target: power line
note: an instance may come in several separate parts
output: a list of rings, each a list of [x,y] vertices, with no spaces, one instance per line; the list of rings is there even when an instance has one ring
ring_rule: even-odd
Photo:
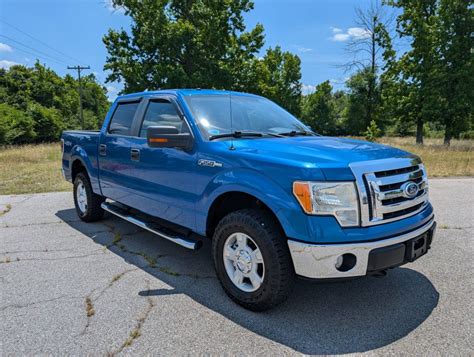
[[[26,54],[37,58],[38,59],[42,59],[46,61],[52,61],[60,65],[63,65],[64,63],[65,62],[60,62],[54,59],[50,59],[39,55],[25,50],[14,46],[10,46],[16,50]]]
[[[36,52],[42,54],[42,56],[48,57],[55,61],[60,62],[67,65],[67,63],[50,55],[49,54],[42,51],[36,49],[30,46],[26,45],[21,42],[2,34],[0,34],[0,36],[20,45]]]
[[[85,66],[85,67],[78,65],[76,66],[67,66],[67,68],[73,70],[77,70],[79,86],[80,106],[80,113],[81,127],[84,131],[84,121],[83,114],[82,95],[82,91],[81,74],[81,70],[88,69],[90,69],[90,66]]]
[[[65,53],[56,49],[43,41],[37,38],[22,30],[15,26],[10,24],[4,20],[0,19],[0,23],[1,22],[21,33],[38,42],[44,46],[50,49],[63,56],[80,63],[85,63],[73,57],[72,57]]]

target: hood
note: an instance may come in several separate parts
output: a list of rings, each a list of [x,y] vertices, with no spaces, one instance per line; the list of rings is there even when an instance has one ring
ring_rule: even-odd
[[[355,162],[374,160],[399,157],[417,157],[405,151],[388,146],[364,141],[343,138],[311,136],[312,137],[297,137],[239,140],[234,140],[233,144],[236,150],[243,154],[263,155],[266,161],[278,160],[289,166],[304,167],[316,167],[322,170],[327,180],[339,180],[354,179],[348,164]]]

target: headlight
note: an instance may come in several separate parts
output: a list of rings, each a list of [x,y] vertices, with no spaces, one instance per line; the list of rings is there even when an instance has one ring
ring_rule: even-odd
[[[343,227],[359,225],[359,208],[356,187],[354,182],[303,182],[297,181],[293,183],[293,193],[301,205],[305,213],[315,215],[333,215]]]

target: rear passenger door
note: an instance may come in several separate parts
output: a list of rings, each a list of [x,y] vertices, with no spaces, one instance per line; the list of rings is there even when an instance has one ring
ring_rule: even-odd
[[[128,190],[132,163],[130,159],[131,141],[132,136],[136,129],[136,119],[138,116],[141,99],[135,99],[133,100],[123,100],[118,102],[113,113],[106,130],[101,133],[99,145],[99,150],[100,184],[103,195],[109,198],[125,204],[130,204],[131,193],[129,189]]]

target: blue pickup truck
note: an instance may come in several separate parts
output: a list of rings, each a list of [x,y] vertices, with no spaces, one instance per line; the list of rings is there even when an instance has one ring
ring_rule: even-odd
[[[155,234],[189,249],[198,249],[206,238],[211,240],[213,258],[218,279],[226,293],[237,303],[256,312],[268,309],[287,299],[296,276],[312,279],[333,279],[385,274],[386,270],[413,261],[426,253],[431,245],[436,225],[432,206],[429,201],[426,170],[418,156],[392,147],[356,140],[320,136],[278,105],[260,96],[227,91],[182,89],[145,92],[121,96],[113,103],[100,131],[65,131],[62,136],[63,152],[62,167],[65,178],[73,183],[73,195],[77,213],[82,220],[89,222],[101,219],[105,211],[129,221]]]

